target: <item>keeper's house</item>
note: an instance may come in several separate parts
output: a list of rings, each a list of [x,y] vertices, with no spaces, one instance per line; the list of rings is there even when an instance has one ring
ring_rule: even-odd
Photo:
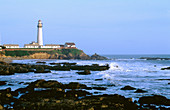
[[[65,47],[75,48],[76,47],[75,43],[70,43],[66,42],[64,46]]]
[[[4,44],[3,46],[7,48],[19,48],[19,45],[17,44]]]
[[[46,45],[41,48],[60,48],[60,45],[56,44],[44,44]]]
[[[30,44],[26,44],[25,43],[24,48],[39,48],[39,44],[33,41],[34,42],[31,42]]]

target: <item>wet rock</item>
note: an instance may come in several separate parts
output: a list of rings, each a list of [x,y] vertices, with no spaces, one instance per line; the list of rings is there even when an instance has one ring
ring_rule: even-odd
[[[95,81],[102,81],[104,79],[95,79]]]
[[[30,84],[29,84],[28,88],[64,88],[64,85],[63,84],[58,82],[59,81],[48,81],[42,80],[38,80],[34,82],[33,82]]]
[[[34,72],[36,71],[32,68],[27,70],[30,72]]]
[[[27,94],[23,96],[19,99],[19,101],[14,104],[14,109],[25,109],[23,108],[35,110],[40,109],[38,110],[45,109],[49,109],[54,110],[52,109],[66,110],[70,109],[71,110],[99,110],[103,109],[114,110],[137,110],[137,105],[130,101],[124,97],[119,95],[106,95],[94,96],[90,96],[83,98],[77,99],[77,96],[82,96],[86,95],[86,92],[80,91],[78,92],[83,92],[80,94],[76,93],[79,91],[75,91],[70,92],[70,91],[66,94],[61,94],[59,95],[55,92],[50,95],[51,94],[45,94],[48,92],[44,91],[41,93],[35,92],[31,97],[31,94]],[[62,99],[61,95],[62,96],[64,97]],[[57,99],[53,98],[56,97]],[[59,96],[61,97],[59,98],[58,96]]]
[[[6,85],[6,81],[0,81],[0,86],[5,85]]]
[[[29,72],[27,68],[23,68],[23,67],[19,65],[15,67],[15,71],[13,72],[18,73],[28,73]]]
[[[43,66],[39,66],[35,69],[37,70],[33,73],[50,73],[52,72],[48,69],[44,69],[44,67]]]
[[[46,64],[46,62],[42,62],[39,61],[35,63]]]
[[[61,71],[70,71],[70,67],[66,66],[55,66],[51,68],[52,70]]]
[[[59,63],[48,63],[51,65],[59,65]]]
[[[85,66],[81,65],[80,67],[80,65],[72,66],[69,68],[72,70],[86,70],[97,71],[101,71],[108,70],[110,68],[108,64],[107,64],[103,66],[99,66],[87,65],[83,65]]]
[[[70,83],[65,85],[65,88],[68,89],[84,89],[88,87],[84,84],[81,84],[77,82],[72,82]]]
[[[14,86],[14,84],[7,84],[10,86]]]
[[[66,97],[69,98],[69,97],[74,98],[82,97],[83,96],[92,95],[92,94],[86,91],[80,90],[70,90],[72,91],[67,91],[66,93]]]
[[[91,74],[90,70],[84,70],[84,72],[76,72],[80,75],[87,75]]]
[[[157,79],[160,80],[169,80],[170,82],[170,79]]]
[[[170,70],[170,67],[165,67],[167,68],[161,68],[161,70]]]
[[[140,59],[153,60],[170,60],[170,58],[165,58],[153,57],[141,57]]]
[[[148,92],[141,89],[138,89],[134,92],[137,93],[143,93]]]
[[[139,101],[137,101],[141,104],[150,104],[163,105],[170,106],[170,99],[167,99],[166,97],[158,95],[153,95],[155,96],[146,96],[139,98]]]
[[[122,88],[120,89],[122,90],[135,90],[136,88],[130,86],[126,86]]]
[[[12,88],[6,88],[8,89],[0,90],[0,104],[4,105],[5,104],[9,104],[13,101],[15,100],[12,95],[11,92],[12,94],[11,89]]]

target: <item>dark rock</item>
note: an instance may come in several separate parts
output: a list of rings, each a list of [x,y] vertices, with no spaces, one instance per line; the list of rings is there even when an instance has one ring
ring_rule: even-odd
[[[88,87],[84,84],[81,84],[77,82],[72,82],[70,83],[65,85],[65,88],[68,89],[84,89]]]
[[[108,60],[108,58],[101,56],[95,53],[95,54],[91,56],[91,59],[94,60]]]
[[[167,68],[161,68],[161,70],[170,70],[170,67],[165,67]]]
[[[14,86],[14,84],[7,84],[10,86]]]
[[[30,72],[35,72],[35,70],[31,68],[32,69],[27,70]]]
[[[76,98],[89,95],[93,95],[92,94],[86,91],[78,90],[70,90],[72,91],[67,91],[66,94],[67,99],[69,97],[73,97],[71,98],[75,97]]]
[[[138,89],[134,92],[137,93],[143,93],[148,92],[141,89]]]
[[[17,84],[21,84],[25,82],[20,82]]]
[[[167,99],[166,97],[158,95],[153,95],[155,96],[146,96],[139,98],[139,101],[137,101],[141,104],[150,104],[163,105],[170,106],[170,99]]]
[[[170,79],[157,79],[160,80],[169,80],[170,82]]]
[[[170,60],[170,58],[165,58],[153,57],[141,57],[140,59],[153,60]]]
[[[63,84],[58,82],[59,81],[48,81],[42,80],[38,80],[34,82],[33,82],[30,84],[29,84],[28,88],[62,88],[65,86]]]
[[[126,86],[122,88],[120,89],[122,90],[135,90],[136,88],[130,86]]]
[[[6,85],[6,81],[0,81],[0,87],[2,85]]]
[[[46,62],[42,62],[39,61],[35,63],[46,64]]]
[[[0,104],[4,105],[5,104],[9,104],[13,101],[15,100],[12,95],[11,92],[12,94],[11,89],[12,88],[6,88],[8,89],[0,90]]]
[[[15,71],[13,72],[18,73],[28,73],[29,72],[27,68],[23,68],[23,67],[19,65],[15,67]]]
[[[95,81],[102,81],[104,79],[95,79]]]
[[[87,75],[91,74],[90,70],[84,70],[84,72],[76,72],[80,75]]]
[[[44,69],[44,67],[42,66],[38,66],[37,68],[36,66],[36,71],[33,73],[50,73],[52,72],[48,69]]]

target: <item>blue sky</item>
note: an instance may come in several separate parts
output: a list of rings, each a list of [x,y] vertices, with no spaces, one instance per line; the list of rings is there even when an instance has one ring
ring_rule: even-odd
[[[47,0],[0,0],[0,28],[1,44],[7,44],[12,43],[19,44],[22,46],[32,41],[36,41],[37,31],[37,23],[40,18],[43,23],[43,34],[44,44],[55,43],[59,44],[63,44],[66,42],[74,42],[78,45],[76,46],[89,54],[95,53],[104,54],[170,54],[170,0]]]

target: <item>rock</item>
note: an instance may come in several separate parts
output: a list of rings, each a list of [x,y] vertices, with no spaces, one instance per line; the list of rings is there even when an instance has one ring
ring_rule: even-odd
[[[153,57],[141,57],[140,59],[153,60],[170,60],[170,58],[165,58]]]
[[[0,86],[5,85],[6,85],[6,81],[0,81]]]
[[[4,110],[4,108],[0,103],[0,110]]]
[[[90,95],[92,95],[92,94],[86,91],[78,90],[70,90],[72,91],[67,91],[66,93],[66,97],[69,98],[69,97],[73,98],[76,97],[74,98],[79,97]]]
[[[42,80],[38,80],[34,82],[33,82],[30,84],[29,84],[28,88],[64,88],[64,85],[63,84],[58,82],[59,81],[48,81]]]
[[[167,68],[161,68],[161,70],[170,70],[170,67],[165,67]]]
[[[8,89],[0,90],[0,104],[4,105],[5,104],[9,104],[14,101],[15,101],[15,100],[12,95],[11,88],[6,88]]]
[[[87,75],[91,74],[90,70],[84,70],[84,72],[76,72],[80,75]]]
[[[38,62],[35,63],[46,64],[46,62],[44,62],[38,61]]]
[[[169,80],[170,82],[170,79],[157,79],[160,80]]]
[[[136,88],[130,86],[126,86],[122,88],[120,89],[122,90],[135,90]]]
[[[48,69],[44,69],[44,67],[43,66],[39,66],[35,69],[37,70],[33,73],[50,73],[52,72]]]
[[[95,53],[95,54],[91,56],[91,59],[94,60],[108,60],[108,58],[101,56]]]
[[[86,89],[88,87],[86,85],[78,83],[79,82],[72,82],[70,83],[65,85],[65,88],[68,89]]]
[[[170,106],[170,99],[167,99],[166,97],[158,95],[153,95],[155,96],[146,96],[139,98],[139,101],[137,101],[141,104],[150,104],[163,105]]]
[[[134,92],[137,93],[143,93],[148,92],[141,89],[138,89]]]
[[[83,52],[84,53],[79,54],[81,55],[76,56],[75,60],[76,59],[87,60],[89,60],[91,59],[91,57],[87,55]]]
[[[62,54],[60,54],[58,58],[59,59],[68,59],[66,55]]]
[[[104,79],[95,79],[95,81],[102,81]]]

